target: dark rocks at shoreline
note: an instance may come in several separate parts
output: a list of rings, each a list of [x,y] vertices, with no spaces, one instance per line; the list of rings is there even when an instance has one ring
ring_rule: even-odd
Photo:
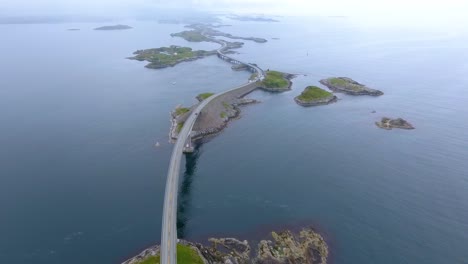
[[[93,29],[96,30],[123,30],[132,29],[132,27],[127,25],[122,25],[118,24],[120,25],[104,26]]]
[[[391,119],[387,117],[383,117],[381,121],[379,122],[375,122],[375,123],[378,127],[383,129],[390,130],[393,128],[408,129],[406,130],[414,129],[414,128],[410,123],[405,120],[401,118]]]
[[[260,241],[255,247],[251,247],[250,243],[246,240],[242,241],[235,238],[210,238],[209,241],[212,244],[208,246],[198,243],[182,240],[179,243],[190,247],[197,252],[205,263],[214,264],[224,264],[228,263],[235,264],[289,264],[293,263],[302,264],[326,264],[328,259],[329,251],[328,246],[321,235],[311,228],[304,228],[298,233],[294,233],[288,230],[277,232],[271,232],[271,238]],[[122,263],[123,264],[138,264],[150,257],[154,257],[160,255],[160,247],[156,245],[145,250],[136,256]]]
[[[334,92],[341,92],[346,93],[352,95],[364,95],[379,96],[384,94],[382,91],[370,88],[349,78],[345,77],[337,77],[333,78],[329,78],[320,80],[320,83],[324,85]]]
[[[297,97],[294,98],[295,102],[300,105],[306,107],[324,105],[330,104],[336,102],[338,100],[336,96],[329,96],[331,97],[324,98],[308,101],[304,101],[300,99]]]

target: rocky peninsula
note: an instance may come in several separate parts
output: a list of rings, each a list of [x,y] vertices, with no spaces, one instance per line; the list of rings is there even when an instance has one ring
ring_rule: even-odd
[[[401,118],[392,119],[387,117],[383,117],[380,122],[379,122],[374,123],[379,127],[383,129],[390,130],[393,128],[408,129],[406,130],[414,129],[414,128],[410,123],[405,120]]]
[[[353,80],[353,79],[345,77],[333,77],[329,78],[320,80],[320,83],[326,86],[331,90],[337,92],[341,92],[346,93],[352,95],[365,95],[378,96],[383,95],[382,91],[370,88]]]
[[[192,140],[202,139],[207,136],[216,134],[222,131],[230,121],[239,117],[241,111],[240,106],[256,103],[258,102],[257,100],[245,98],[244,97],[256,89],[261,85],[259,82],[253,82],[241,89],[237,89],[224,94],[216,98],[209,103],[198,117],[193,127]],[[177,140],[179,132],[183,126],[185,121],[189,116],[192,110],[195,109],[198,104],[193,105],[193,106],[186,108],[179,106],[173,111],[171,113],[171,122],[170,137],[172,141]],[[212,93],[203,93],[196,97],[199,102],[213,95]]]
[[[312,106],[324,105],[332,103],[337,101],[337,97],[333,95],[333,94],[318,87],[314,86],[309,86],[304,89],[304,90],[300,95],[294,98],[295,102],[300,105],[305,107]]]
[[[96,30],[123,30],[132,29],[132,27],[127,25],[119,25],[121,24],[118,25],[104,26],[93,29]]]
[[[327,244],[321,235],[311,228],[303,228],[300,232],[296,233],[289,230],[285,230],[280,232],[271,232],[270,237],[260,241],[253,249],[250,242],[246,240],[242,241],[235,238],[209,238],[211,245],[207,246],[197,243],[181,240],[178,245],[178,262],[195,264],[199,263],[218,264],[224,264],[228,263],[235,264],[288,264],[292,263],[305,264],[326,264],[327,262],[329,251]],[[156,245],[145,250],[136,256],[122,263],[123,264],[155,264],[159,263],[160,246]]]
[[[258,88],[270,92],[281,92],[290,90],[292,84],[291,80],[295,75],[274,71],[267,71],[264,81],[255,80],[256,76],[252,76],[249,80],[249,84],[240,89],[236,89],[216,98],[209,103],[198,117],[193,127],[192,140],[198,140],[221,132],[228,124],[232,120],[239,118],[241,111],[240,107],[259,102],[255,99],[243,98]],[[191,110],[196,108],[197,104],[186,108],[179,106],[171,113],[171,119],[172,125],[169,133],[172,141],[177,140],[179,132],[183,126],[185,120],[189,117]],[[213,95],[213,93],[202,93],[195,97],[200,102]]]

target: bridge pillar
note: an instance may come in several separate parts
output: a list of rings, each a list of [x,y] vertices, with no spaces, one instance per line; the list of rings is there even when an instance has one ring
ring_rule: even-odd
[[[183,151],[185,153],[190,153],[194,152],[194,149],[192,141],[191,133],[190,133],[185,142],[185,143]]]

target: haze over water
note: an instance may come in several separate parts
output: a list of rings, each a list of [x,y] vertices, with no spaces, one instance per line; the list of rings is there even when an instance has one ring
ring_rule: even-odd
[[[275,95],[258,91],[249,96],[263,102],[242,108],[242,118],[231,123],[225,131],[199,148],[186,164],[180,199],[181,236],[202,242],[211,235],[261,238],[254,235],[273,228],[307,224],[315,226],[327,237],[334,263],[464,263],[468,261],[468,163],[468,104],[468,52],[466,31],[362,27],[345,18],[317,18],[301,21],[283,18],[281,23],[227,22],[234,25],[220,30],[237,35],[268,38],[265,44],[247,42],[235,57],[258,64],[261,68],[308,75],[293,79],[293,91]],[[174,44],[199,49],[216,49],[217,45],[209,43],[189,43],[168,34],[184,30],[183,25],[162,25],[151,22],[123,21],[135,29],[123,31],[92,31],[98,24],[0,25],[2,41],[0,69],[0,211],[0,263],[118,263],[159,241],[165,180],[172,145],[168,143],[169,113],[177,104],[191,105],[199,92],[224,90],[247,81],[248,73],[231,71],[229,64],[212,57],[161,70],[145,69],[143,63],[124,59],[137,49],[152,48]],[[381,97],[355,97],[339,94],[339,103],[311,108],[299,107],[292,99],[308,85],[318,85],[318,80],[332,76],[346,76],[385,92]],[[417,128],[411,131],[378,129],[373,123],[384,116],[405,118]],[[82,28],[72,32],[67,28]]]

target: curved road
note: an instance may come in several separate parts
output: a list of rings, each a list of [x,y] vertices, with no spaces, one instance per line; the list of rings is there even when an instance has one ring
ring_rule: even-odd
[[[183,156],[183,152],[186,141],[192,131],[193,126],[198,116],[206,105],[210,103],[214,99],[224,94],[244,87],[251,84],[250,82],[242,85],[220,93],[211,96],[201,102],[192,112],[185,122],[180,132],[177,140],[174,146],[170,161],[166,184],[163,211],[160,257],[161,264],[177,264],[177,228],[176,224],[177,220],[177,206],[178,190],[181,160]],[[258,75],[256,80],[261,80],[263,77],[263,71],[255,65],[248,64],[256,69]],[[232,58],[222,53],[221,50],[227,46],[223,41],[223,45],[217,52],[227,57]]]

